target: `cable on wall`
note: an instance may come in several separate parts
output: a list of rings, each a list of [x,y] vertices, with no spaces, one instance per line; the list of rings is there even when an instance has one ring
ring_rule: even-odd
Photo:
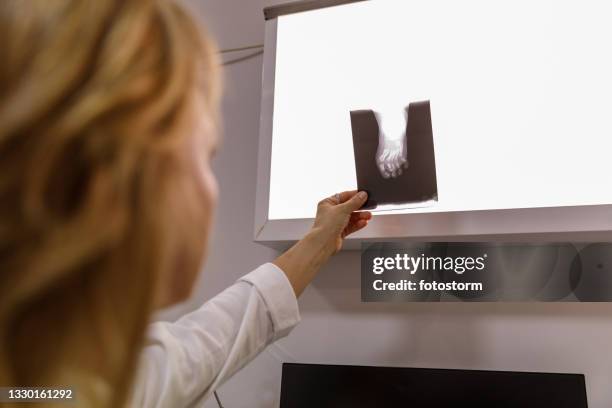
[[[256,56],[264,54],[263,53],[263,49],[262,51],[258,51],[239,58],[232,59],[232,60],[225,61],[221,64],[224,66],[227,66],[235,64],[252,58]]]
[[[214,396],[219,407],[220,408],[224,408],[221,402],[216,390],[213,393]]]
[[[227,66],[235,64],[250,59],[259,55],[263,54],[263,44],[257,44],[246,46],[233,48],[223,49],[219,51],[219,55],[238,53],[246,51],[257,50],[248,54],[228,60],[222,62],[222,66]]]
[[[264,44],[255,44],[257,45],[252,45],[235,48],[223,49],[218,52],[222,54],[229,53],[230,53],[248,50],[255,49],[260,49],[264,47]]]

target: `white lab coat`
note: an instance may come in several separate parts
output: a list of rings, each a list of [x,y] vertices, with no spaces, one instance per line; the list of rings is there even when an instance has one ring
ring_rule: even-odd
[[[300,320],[297,300],[291,285],[283,271],[272,263],[267,263],[241,278],[234,284],[196,310],[184,316],[175,322],[157,322],[150,325],[142,353],[130,403],[130,407],[169,407],[176,408],[201,406],[214,390],[263,350],[267,345],[287,335]]]

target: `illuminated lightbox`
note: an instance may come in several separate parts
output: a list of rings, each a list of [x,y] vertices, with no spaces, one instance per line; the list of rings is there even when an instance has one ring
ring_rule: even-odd
[[[411,1],[373,0],[326,7],[339,1],[321,2],[318,9],[294,12],[295,6],[281,6],[267,10],[266,35],[259,160],[255,239],[267,242],[284,242],[299,238],[312,222],[318,201],[339,191],[363,188],[374,195],[367,207],[376,213],[374,221],[356,239],[402,237],[425,238],[488,237],[518,234],[605,232],[612,230],[612,159],[612,55],[610,51],[612,4],[595,0],[519,0],[495,2],[483,0],[449,0]]]

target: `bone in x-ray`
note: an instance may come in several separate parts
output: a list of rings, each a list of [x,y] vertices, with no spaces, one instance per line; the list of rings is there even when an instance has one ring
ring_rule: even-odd
[[[436,201],[438,197],[431,113],[429,101],[410,103],[407,108],[394,110],[359,110],[350,112],[358,189],[368,192],[369,198],[363,209],[375,209],[382,205],[392,204],[401,207],[406,204],[413,204]]]
[[[400,176],[408,166],[406,147],[406,136],[407,114],[406,110],[402,109],[395,109],[386,107],[374,109],[374,114],[379,128],[378,145],[376,156],[376,162],[381,174],[385,178],[394,178]]]

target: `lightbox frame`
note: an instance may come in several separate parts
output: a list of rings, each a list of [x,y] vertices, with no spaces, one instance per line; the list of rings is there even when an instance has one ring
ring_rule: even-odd
[[[367,228],[347,238],[343,249],[359,249],[362,242],[389,241],[437,242],[448,241],[464,241],[468,242],[495,241],[563,242],[612,241],[612,204],[595,205],[527,208],[442,212],[407,214],[390,214],[374,217]],[[264,9],[265,25],[260,122],[258,150],[257,181],[254,224],[254,241],[276,249],[285,249],[305,235],[312,225],[314,218],[270,220],[269,216],[269,205],[273,127],[277,29],[278,16],[370,0],[309,0],[288,3]]]

